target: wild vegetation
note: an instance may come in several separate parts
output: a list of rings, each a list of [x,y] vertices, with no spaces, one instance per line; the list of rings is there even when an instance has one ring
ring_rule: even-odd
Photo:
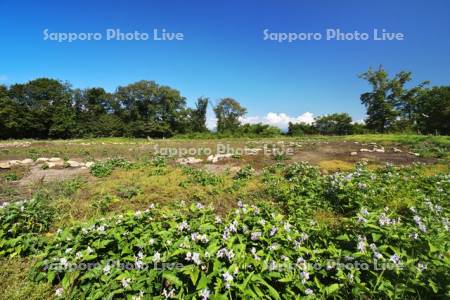
[[[374,299],[449,298],[449,252],[448,230],[450,182],[447,147],[440,159],[435,152],[428,152],[438,165],[415,163],[408,166],[370,165],[363,161],[338,167],[321,164],[320,168],[307,163],[273,157],[269,164],[261,166],[241,157],[229,158],[241,162],[238,170],[212,173],[200,167],[173,165],[173,158],[158,155],[146,156],[142,152],[133,159],[115,158],[98,160],[89,170],[92,177],[73,178],[60,182],[39,182],[33,188],[32,196],[24,201],[3,204],[0,210],[0,264],[3,294],[0,298],[21,299],[25,297],[73,299],[154,299],[214,299],[263,298],[272,299],[369,298]],[[351,136],[356,141],[396,142],[405,145],[419,145],[422,137],[414,137],[386,136]],[[14,169],[5,174],[3,186],[12,186],[23,175]],[[425,147],[448,145],[448,139],[441,137]],[[76,144],[62,149],[69,156]],[[333,139],[321,139],[325,145]],[[21,154],[22,148],[10,149]],[[55,148],[64,146],[55,142]]]

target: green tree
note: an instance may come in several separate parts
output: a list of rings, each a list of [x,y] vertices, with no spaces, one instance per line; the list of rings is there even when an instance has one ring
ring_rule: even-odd
[[[22,107],[28,112],[27,116],[29,121],[25,137],[42,138],[49,138],[50,132],[53,122],[57,122],[56,127],[61,128],[69,128],[73,122],[70,118],[66,120],[57,115],[63,112],[72,109],[71,101],[72,97],[72,91],[68,83],[64,83],[58,80],[46,78],[39,78],[23,84],[16,84],[10,87],[8,92],[11,99],[16,103]],[[60,132],[60,129],[56,130],[54,126],[53,132]],[[62,126],[65,121],[68,123]],[[71,116],[71,114],[66,114],[66,116]]]
[[[399,129],[403,130],[414,127],[416,123],[416,119],[417,99],[423,89],[429,82],[425,81],[411,88],[406,88],[405,85],[412,80],[411,72],[402,71],[397,74],[390,80],[388,74],[381,66],[376,72],[370,68],[368,71],[360,75],[360,78],[367,80],[372,85],[372,92],[365,93],[361,95],[361,101],[367,108],[367,115],[366,124],[367,128],[379,132],[384,132],[393,129]]]
[[[224,98],[219,101],[219,103],[214,107],[214,111],[217,119],[217,132],[221,133],[228,132],[232,132],[238,130],[240,123],[239,119],[245,115],[247,111],[246,108],[242,107],[239,102],[231,98]]]
[[[320,134],[333,135],[345,135],[352,134],[353,132],[352,118],[346,113],[336,113],[334,114],[321,116],[315,119],[315,126],[317,130]]]
[[[421,93],[417,101],[417,127],[420,132],[424,133],[428,133],[448,135],[450,134],[450,86],[443,86],[441,87],[434,87]]]
[[[122,121],[128,125],[126,132],[130,135],[141,137],[168,137],[178,132],[184,132],[183,124],[185,113],[185,98],[181,96],[178,91],[166,86],[161,86],[152,81],[140,81],[117,89],[114,96],[116,114],[121,117]]]
[[[287,134],[291,136],[300,136],[313,134],[317,134],[317,130],[316,127],[311,124],[301,123],[295,123],[289,122],[288,125],[288,130]]]
[[[200,97],[199,99],[198,97],[196,104],[196,108],[191,110],[190,115],[191,113],[192,131],[195,132],[207,132],[208,130],[206,126],[206,117],[209,100],[208,98]]]
[[[387,72],[381,67],[375,71],[370,68],[368,71],[360,75],[360,78],[367,80],[372,87],[372,91],[362,94],[360,99],[361,99],[362,104],[366,106],[368,118],[365,121],[368,129],[378,132],[385,132],[392,126],[398,114],[395,109],[394,103],[389,97],[389,92],[390,94],[392,84],[388,77]]]

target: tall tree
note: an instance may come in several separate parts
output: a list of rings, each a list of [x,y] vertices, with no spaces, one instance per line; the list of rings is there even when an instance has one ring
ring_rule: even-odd
[[[247,111],[246,108],[242,107],[239,102],[231,98],[224,98],[219,101],[219,103],[214,107],[214,111],[217,119],[217,131],[220,133],[226,132],[230,132],[234,131],[238,129],[240,124],[240,120],[239,119],[245,115]]]
[[[143,80],[117,89],[114,96],[117,107],[117,113],[128,126],[127,132],[131,135],[141,137],[168,137],[182,130],[182,124],[181,119],[184,114],[185,108],[185,98],[181,96],[178,91],[166,86],[161,86],[152,81],[145,81]]]
[[[321,116],[315,119],[315,126],[318,132],[322,134],[331,135],[345,135],[352,134],[353,132],[352,118],[346,113],[336,113],[334,114]]]
[[[16,84],[10,87],[9,92],[10,98],[17,103],[25,107],[29,113],[30,126],[27,131],[27,137],[42,138],[48,138],[54,121],[57,128],[70,128],[72,120],[68,119],[60,118],[59,115],[64,113],[73,108],[71,100],[72,96],[72,91],[68,83],[64,83],[58,80],[46,78],[39,78],[34,80],[30,81],[25,84]],[[60,132],[60,129],[53,128],[52,132]],[[62,126],[64,121],[68,123]]]
[[[387,72],[381,67],[375,71],[370,68],[368,71],[360,75],[360,78],[367,80],[372,87],[372,91],[362,94],[360,99],[367,109],[367,119],[365,120],[367,128],[379,132],[385,132],[394,122],[398,114],[396,113],[393,101],[388,97],[392,86],[391,81],[389,80]]]
[[[376,72],[371,69],[359,76],[368,81],[372,86],[372,92],[365,93],[361,95],[361,101],[367,108],[367,113],[368,117],[366,121],[367,128],[379,132],[384,132],[397,126],[403,130],[415,126],[416,120],[417,98],[423,89],[429,82],[425,81],[411,88],[406,88],[405,85],[412,80],[411,72],[402,71],[397,74],[390,80],[387,73],[381,66]]]
[[[441,87],[434,87],[431,89],[425,91],[418,97],[417,104],[417,126],[419,131],[423,133],[427,133],[449,135],[450,133],[450,86],[443,86]]]
[[[208,131],[208,130],[206,126],[206,117],[209,100],[208,98],[200,97],[199,99],[198,97],[196,104],[196,108],[191,110],[191,114],[192,130],[194,132],[204,132]]]

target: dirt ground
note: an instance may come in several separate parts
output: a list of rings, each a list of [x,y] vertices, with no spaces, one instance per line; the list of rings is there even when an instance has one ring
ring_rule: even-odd
[[[237,155],[219,161],[215,163],[208,162],[205,155],[196,155],[204,161],[190,166],[204,169],[214,173],[220,173],[226,171],[233,173],[245,165],[250,165],[257,171],[278,162],[282,162],[288,164],[303,161],[320,166],[325,172],[349,169],[358,161],[364,160],[373,165],[382,165],[386,163],[397,165],[406,165],[416,162],[427,163],[434,163],[436,159],[417,156],[410,152],[407,148],[400,146],[383,146],[372,143],[364,143],[349,141],[304,141],[300,142],[284,141],[274,141],[268,142],[239,140],[227,142],[232,149],[249,149],[258,150],[253,154]],[[173,149],[182,148],[206,148],[217,149],[217,143],[226,143],[222,141],[164,141],[160,144],[107,143],[93,144],[84,143],[79,145],[59,143],[55,144],[49,143],[26,144],[29,153],[37,152],[42,155],[53,155],[62,154],[78,161],[87,161],[86,154],[92,159],[102,160],[108,157],[121,156],[131,161],[140,159],[144,157],[151,157],[156,145]],[[23,187],[42,182],[46,182],[70,178],[78,175],[89,176],[89,169],[73,168],[51,169],[45,170],[35,164],[34,166],[28,167],[24,175],[16,184]],[[0,163],[6,162],[5,157],[19,159],[29,158],[26,153],[18,153],[5,151],[6,155],[1,155]],[[385,152],[361,152],[361,149],[368,149],[372,151],[374,148],[383,149]],[[171,160],[171,164],[175,164],[175,160],[180,157],[176,156]],[[13,145],[16,150],[17,145]],[[274,155],[275,151],[279,155]]]

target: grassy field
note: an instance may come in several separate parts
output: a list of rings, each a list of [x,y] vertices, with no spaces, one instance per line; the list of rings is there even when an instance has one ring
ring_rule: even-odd
[[[324,298],[366,299],[449,298],[449,258],[448,230],[450,182],[449,159],[450,137],[403,135],[365,135],[361,136],[329,137],[318,136],[299,138],[190,140],[182,139],[157,140],[112,138],[59,141],[0,141],[0,163],[30,158],[33,163],[10,166],[0,169],[0,283],[0,299],[84,299],[151,299],[155,298],[204,299],[269,298],[273,299]],[[155,154],[155,149],[211,149],[211,155],[216,154],[217,144],[249,151],[243,154],[235,153],[212,162],[205,153],[167,156]],[[53,167],[48,163],[38,163],[39,158],[61,158],[61,164]],[[133,264],[133,268],[125,269],[104,261],[110,260]],[[97,263],[93,268],[71,269],[67,266]],[[184,164],[182,159],[188,157],[199,159],[196,163]],[[393,268],[374,268],[374,260]],[[84,164],[80,167],[69,166],[72,160]],[[163,268],[164,264],[180,264],[175,268]],[[368,265],[368,269],[362,268],[355,262]],[[58,264],[55,270],[47,266]],[[341,268],[339,262],[350,266]],[[330,267],[329,262],[338,263]]]

